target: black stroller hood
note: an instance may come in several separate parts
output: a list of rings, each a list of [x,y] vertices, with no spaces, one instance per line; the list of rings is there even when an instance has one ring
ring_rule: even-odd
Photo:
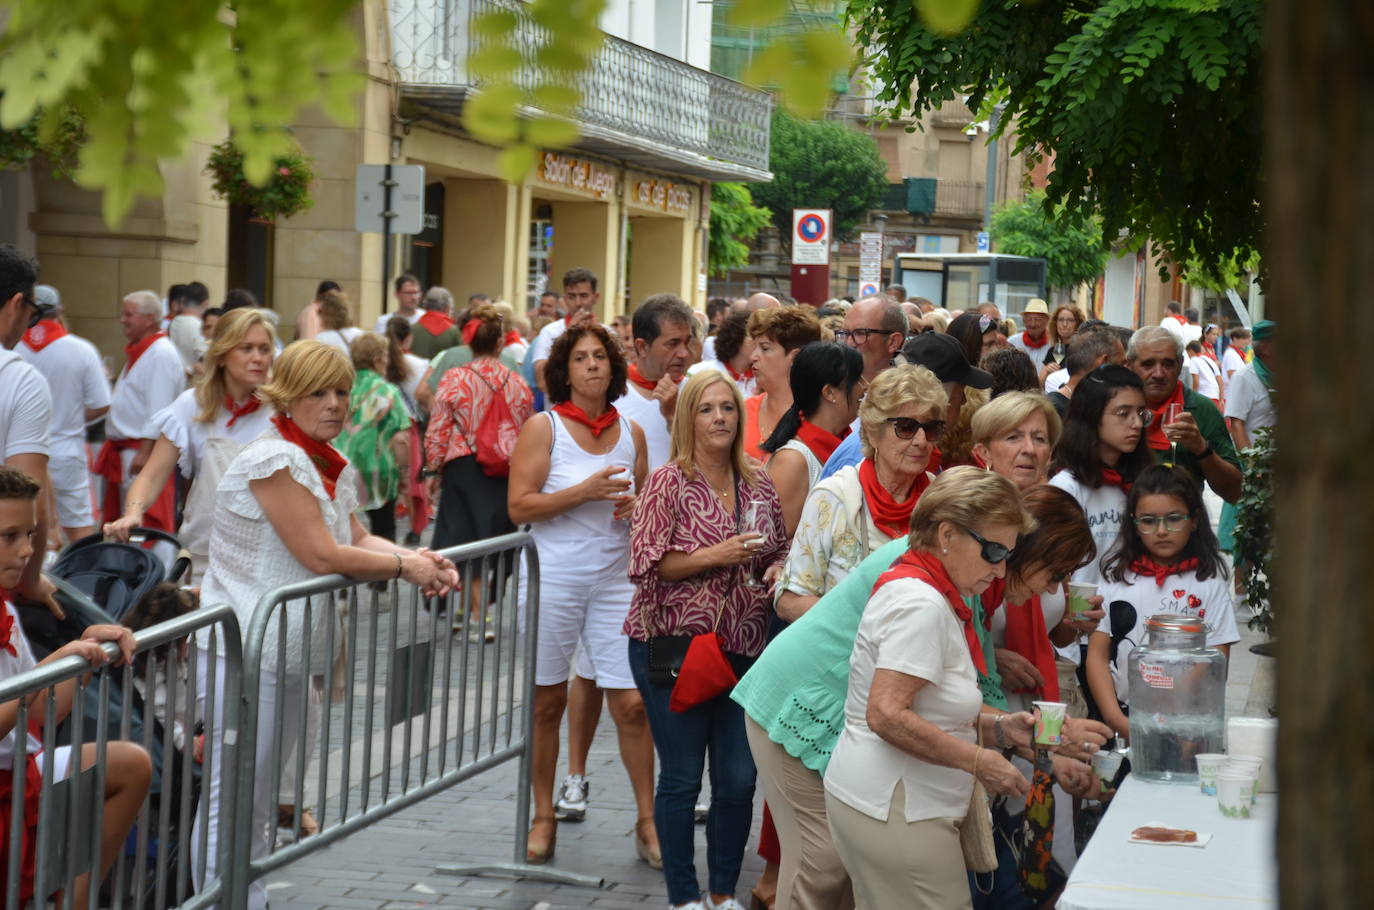
[[[105,540],[97,533],[73,542],[62,552],[49,574],[63,579],[101,607],[112,619],[117,620],[167,577],[162,561],[152,552],[134,544]],[[131,541],[165,541],[180,549],[180,543],[175,537],[157,529],[137,528],[131,534]],[[181,575],[181,559],[173,568],[173,581]]]

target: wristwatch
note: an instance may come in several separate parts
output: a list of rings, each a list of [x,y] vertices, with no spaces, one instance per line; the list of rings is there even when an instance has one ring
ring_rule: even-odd
[[[1206,447],[1202,452],[1195,455],[1194,458],[1199,462],[1204,460],[1214,454],[1216,452],[1209,442],[1207,443]]]

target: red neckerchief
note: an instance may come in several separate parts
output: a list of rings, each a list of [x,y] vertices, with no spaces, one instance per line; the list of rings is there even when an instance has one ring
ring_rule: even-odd
[[[1035,350],[1045,347],[1048,343],[1048,332],[1042,334],[1039,341],[1033,341],[1027,333],[1022,331],[1022,342],[1027,348]]]
[[[513,344],[518,344],[523,343],[523,338],[517,330],[510,330],[505,334],[503,341],[503,346],[509,346]]]
[[[471,346],[471,341],[481,324],[480,320],[474,319],[470,319],[462,326],[461,333],[464,344]]]
[[[747,368],[743,371],[737,371],[727,362],[722,361],[729,376],[738,383],[742,381],[752,379],[754,375],[753,367]]]
[[[1202,355],[1209,358],[1214,362],[1219,363],[1215,350],[1209,345],[1202,345]]]
[[[58,321],[54,319],[44,319],[25,331],[23,338],[24,343],[35,352],[40,351],[48,345],[68,334],[68,330]]]
[[[284,439],[302,449],[307,455],[319,474],[326,491],[331,499],[335,499],[337,480],[343,469],[348,463],[346,458],[330,444],[309,438],[289,417],[279,416],[272,417],[272,422]]]
[[[1158,587],[1162,588],[1170,575],[1179,575],[1197,568],[1200,561],[1195,557],[1190,557],[1179,561],[1171,565],[1162,566],[1156,563],[1148,556],[1140,556],[1131,562],[1130,567],[1131,571],[1139,575],[1154,578]]]
[[[858,473],[867,507],[874,525],[893,539],[906,536],[910,531],[910,518],[912,510],[922,493],[929,484],[929,477],[923,470],[915,480],[907,500],[899,503],[892,496],[878,481],[875,464],[872,458],[865,458],[859,466]]]
[[[1005,646],[1029,660],[1039,671],[1044,681],[1039,691],[1047,701],[1059,701],[1058,677],[1054,651],[1045,623],[1039,596],[1033,596],[1023,604],[1006,603],[1005,607],[1006,625]],[[1017,689],[1018,692],[1036,693],[1036,689]]]
[[[18,657],[18,651],[13,639],[13,634],[15,623],[14,618],[6,604],[9,597],[9,591],[5,589],[0,589],[0,649],[6,650],[13,656]]]
[[[1170,404],[1177,404],[1183,407],[1185,399],[1183,386],[1180,382],[1170,397],[1164,401],[1157,407],[1152,409],[1154,413],[1154,417],[1146,433],[1149,447],[1157,451],[1162,451],[1170,449],[1170,443],[1162,429],[1166,410]]]
[[[437,310],[428,310],[419,318],[418,323],[426,329],[431,335],[438,336],[454,326],[454,320],[444,312]]]
[[[803,418],[800,427],[795,435],[796,439],[804,444],[817,458],[822,465],[827,461],[835,449],[849,432],[847,427],[843,436],[837,436]]]
[[[1187,325],[1188,323],[1186,318],[1182,316],[1174,314],[1169,314],[1166,318],[1175,320],[1183,325]]]
[[[1132,484],[1124,480],[1121,474],[1113,468],[1103,467],[1100,470],[1100,477],[1103,484],[1107,486],[1114,486],[1120,488],[1125,494],[1130,491]]]
[[[972,660],[980,675],[987,676],[987,667],[979,638],[974,627],[973,612],[963,599],[944,566],[934,555],[923,551],[908,550],[879,578],[873,589],[874,594],[886,583],[901,578],[913,578],[928,583],[943,595],[963,626],[966,641]]]
[[[941,450],[937,447],[932,447],[931,454],[927,466],[927,472],[937,475],[943,470]]]
[[[126,359],[125,374],[132,370],[136,362],[148,348],[158,340],[166,337],[166,333],[158,332],[150,335],[143,340],[125,347]]]
[[[636,385],[648,391],[652,391],[657,385],[657,381],[648,379],[643,376],[636,364],[629,364],[628,369],[627,378]]]
[[[229,412],[231,416],[225,427],[233,427],[238,418],[245,416],[258,410],[261,406],[261,401],[255,396],[250,394],[246,402],[240,405],[236,404],[230,395],[226,392],[224,404],[225,410]]]
[[[551,410],[565,417],[574,422],[588,427],[591,431],[594,438],[599,438],[602,432],[616,424],[619,418],[617,410],[612,406],[608,407],[606,411],[597,418],[592,418],[587,415],[585,410],[570,401],[566,401],[554,406]]]

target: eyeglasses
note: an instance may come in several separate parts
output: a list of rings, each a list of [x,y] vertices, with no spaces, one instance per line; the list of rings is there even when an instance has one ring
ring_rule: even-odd
[[[885,418],[886,423],[891,424],[896,437],[903,440],[910,440],[914,438],[918,430],[925,432],[927,440],[933,442],[939,439],[945,430],[948,422],[939,419],[924,422],[908,417]]]
[[[999,543],[987,540],[969,528],[964,526],[963,530],[980,545],[980,556],[986,562],[994,565],[1011,559],[1014,554],[1015,550]]]
[[[33,328],[40,322],[43,316],[43,309],[39,307],[34,296],[28,295],[24,297],[24,303],[28,305],[32,310],[27,324],[27,328]]]
[[[1134,409],[1124,405],[1109,412],[1114,418],[1122,423],[1129,424],[1133,418],[1138,420],[1142,428],[1148,428],[1154,420],[1154,412],[1147,408]]]
[[[1173,512],[1163,515],[1146,514],[1133,516],[1133,521],[1136,528],[1145,533],[1154,533],[1159,527],[1161,523],[1167,532],[1176,532],[1183,529],[1192,516],[1188,513]]]
[[[871,335],[888,335],[893,333],[883,329],[875,329],[861,328],[852,330],[837,329],[834,333],[836,340],[842,343],[847,343],[855,347],[861,346],[867,342]]]

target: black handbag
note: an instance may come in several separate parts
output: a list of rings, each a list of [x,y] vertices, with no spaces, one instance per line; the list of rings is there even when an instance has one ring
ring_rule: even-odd
[[[648,677],[650,684],[671,688],[675,684],[693,636],[653,636],[648,639]]]

